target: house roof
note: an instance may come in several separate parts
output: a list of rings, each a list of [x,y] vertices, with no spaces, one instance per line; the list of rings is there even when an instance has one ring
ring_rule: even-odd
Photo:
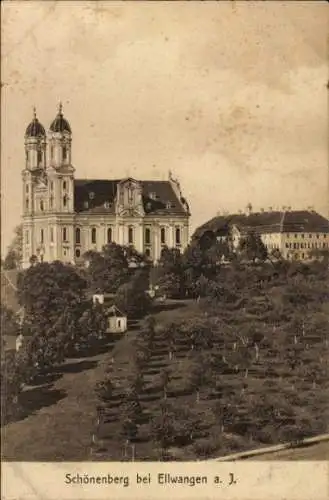
[[[109,214],[115,214],[115,203],[118,184],[123,180],[94,180],[78,179],[74,181],[74,204],[76,212],[90,214],[94,213]],[[140,181],[142,185],[142,194],[144,209],[146,214],[155,215],[187,215],[188,209],[185,200],[177,196],[170,182],[171,181],[156,181]]]
[[[120,309],[114,305],[112,305],[112,306],[108,308],[107,313],[108,316],[112,316],[127,317],[125,316],[127,315],[120,311]]]
[[[234,214],[219,216],[212,219],[198,228],[194,233],[194,237],[199,238],[208,231],[212,231],[217,235],[224,234],[230,226],[235,225],[243,231],[252,230],[262,234],[279,233],[291,233],[314,232],[329,233],[329,220],[316,212],[308,210],[303,210],[299,211],[275,211],[251,213],[250,215],[244,214]]]

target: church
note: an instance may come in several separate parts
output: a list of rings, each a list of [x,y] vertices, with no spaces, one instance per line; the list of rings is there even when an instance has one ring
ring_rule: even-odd
[[[90,179],[79,179],[75,177],[76,171],[72,164],[72,130],[60,103],[57,115],[47,131],[37,118],[35,109],[31,123],[27,126],[25,134],[25,167],[22,173],[23,185],[23,268],[29,267],[32,261],[47,262],[58,260],[68,263],[78,264],[83,262],[83,256],[88,250],[101,251],[104,245],[113,242],[126,246],[131,246],[148,257],[154,264],[158,261],[163,247],[176,248],[183,252],[188,243],[190,212],[188,202],[183,196],[179,182],[169,173],[168,180],[139,180],[131,178],[94,180]]]

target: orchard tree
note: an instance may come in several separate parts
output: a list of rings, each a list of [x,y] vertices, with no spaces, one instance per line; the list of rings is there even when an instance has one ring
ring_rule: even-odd
[[[160,293],[170,298],[180,298],[184,289],[184,272],[181,253],[178,249],[169,249],[165,246],[161,252],[159,263],[158,275],[155,283],[159,288]]]
[[[241,257],[254,262],[257,260],[261,261],[265,261],[268,257],[267,250],[260,237],[256,232],[250,231],[245,236],[241,238],[239,243],[238,252]]]

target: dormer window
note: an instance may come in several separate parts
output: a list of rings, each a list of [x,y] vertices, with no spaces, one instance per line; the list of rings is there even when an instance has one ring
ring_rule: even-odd
[[[110,203],[107,201],[104,202],[104,207],[105,209],[109,209],[110,207]]]
[[[169,200],[166,204],[166,208],[169,209],[173,208],[174,206]]]
[[[89,195],[89,199],[92,200],[95,198],[95,193],[94,192],[90,192]]]
[[[84,208],[87,209],[89,208],[89,205],[88,201],[84,201]]]
[[[155,200],[157,197],[155,192],[151,192],[149,195],[149,197],[153,200]]]
[[[149,211],[152,209],[152,205],[149,201],[147,204],[146,202],[146,210]]]

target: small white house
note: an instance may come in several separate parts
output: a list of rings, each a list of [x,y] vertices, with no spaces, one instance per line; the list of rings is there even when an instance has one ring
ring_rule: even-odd
[[[127,330],[127,316],[122,313],[115,305],[114,305],[109,308],[107,312],[108,324],[107,333],[125,333]]]
[[[94,294],[93,297],[93,304],[98,304],[96,303],[103,304],[104,304],[104,294]]]

